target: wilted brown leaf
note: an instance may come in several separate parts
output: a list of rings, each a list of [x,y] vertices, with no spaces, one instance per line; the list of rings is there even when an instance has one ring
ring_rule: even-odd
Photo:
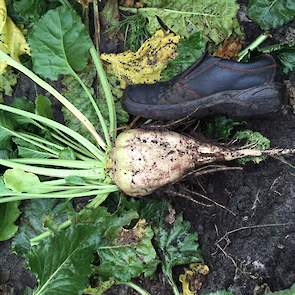
[[[223,43],[220,46],[213,54],[213,56],[220,57],[226,59],[235,59],[238,55],[243,45],[243,40],[240,38],[232,37],[228,37],[230,38],[225,39]]]
[[[140,219],[135,226],[131,229],[125,229],[123,228],[119,234],[119,239],[118,239],[121,244],[125,245],[137,243],[140,239],[141,240],[145,232],[146,226],[147,228],[147,223],[145,219]]]
[[[30,54],[30,50],[28,45],[23,34],[20,29],[16,26],[12,20],[7,14],[6,4],[4,0],[0,0],[0,50],[10,55],[15,60],[19,61],[19,57],[23,54]],[[0,74],[2,74],[6,68],[7,64],[1,61],[0,64]]]
[[[182,283],[183,295],[196,295],[198,290],[201,289],[205,276],[209,274],[209,270],[208,266],[202,263],[192,263],[194,264],[190,264],[189,269],[185,269],[185,273],[180,275],[178,280]]]
[[[135,0],[120,0],[120,5],[124,6],[125,7],[132,7],[139,8],[143,7],[143,3],[142,5],[141,1]]]

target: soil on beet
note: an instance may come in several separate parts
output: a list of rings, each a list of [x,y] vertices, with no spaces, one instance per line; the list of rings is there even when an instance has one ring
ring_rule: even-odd
[[[266,290],[274,291],[290,287],[295,281],[295,172],[294,168],[295,158],[290,157],[284,159],[268,159],[258,165],[250,164],[246,165],[242,171],[230,171],[220,172],[200,177],[191,176],[169,189],[189,196],[199,202],[212,206],[206,207],[180,197],[173,197],[166,191],[158,191],[154,197],[172,199],[172,204],[178,213],[183,212],[184,218],[191,222],[193,229],[198,232],[200,244],[205,262],[210,267],[210,272],[198,294],[203,294],[220,289],[229,289],[236,295],[261,295]],[[0,242],[0,295],[21,295],[26,286],[32,287],[35,283],[35,279],[26,268],[23,260],[10,252],[9,242]],[[291,109],[288,105],[280,113],[267,118],[248,119],[248,127],[260,132],[271,140],[273,147],[295,147],[295,116],[291,114]],[[171,291],[165,281],[160,271],[153,279],[140,278],[137,282],[153,295],[172,295]],[[245,1],[241,0],[240,21],[245,30],[247,39],[252,41],[260,32],[256,25],[249,21],[245,16]],[[36,90],[29,80],[21,76],[15,92],[16,96],[23,95],[34,98]],[[277,42],[287,40],[295,34],[295,21],[290,24],[273,32],[273,40]],[[117,286],[110,289],[106,294],[111,295],[130,295],[136,293],[126,286]],[[188,190],[202,194],[226,208],[216,206],[211,202],[186,191]],[[183,268],[175,270],[175,280],[178,281],[177,275]],[[295,77],[282,77],[282,79],[289,79],[295,82]],[[192,130],[185,129],[186,133],[192,133]],[[63,121],[59,115],[59,121]]]
[[[290,157],[287,164],[277,159],[269,159],[258,165],[248,165],[241,171],[231,171],[221,172],[197,178],[192,176],[174,187],[175,192],[186,193],[187,189],[204,195],[221,204],[233,212],[235,216],[227,210],[215,205],[210,208],[195,204],[188,200],[173,196],[172,203],[178,212],[183,212],[184,218],[190,221],[194,229],[198,232],[200,244],[205,262],[210,267],[210,272],[204,283],[200,294],[204,294],[208,291],[220,289],[230,289],[237,295],[252,295],[255,290],[263,290],[267,286],[273,291],[289,287],[295,280],[295,266],[294,262],[295,252],[295,172],[291,165],[295,165],[295,159]],[[29,272],[25,270],[24,262],[18,257],[9,253],[8,243],[0,243],[0,294],[8,295],[21,294],[24,286],[32,286],[35,282]],[[292,147],[295,143],[295,116],[284,112],[270,118],[251,120],[249,127],[266,135],[272,142],[273,146]],[[172,293],[160,273],[154,279],[139,279],[138,283],[148,290],[152,295],[167,295]],[[114,295],[137,294],[124,286],[119,286],[111,289],[105,294]],[[156,197],[172,198],[165,191],[157,193]],[[213,204],[200,197],[189,195],[204,204]],[[236,229],[235,233],[225,235]],[[216,244],[224,236],[223,240]]]

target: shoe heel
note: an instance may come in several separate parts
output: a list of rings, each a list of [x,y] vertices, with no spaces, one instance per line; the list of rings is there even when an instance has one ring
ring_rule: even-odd
[[[275,84],[264,85],[257,87],[255,87],[240,91],[233,96],[230,99],[234,109],[230,109],[228,105],[224,110],[228,115],[236,117],[244,117],[264,115],[276,112],[280,110],[282,104],[281,101],[281,91],[282,85],[273,83]]]

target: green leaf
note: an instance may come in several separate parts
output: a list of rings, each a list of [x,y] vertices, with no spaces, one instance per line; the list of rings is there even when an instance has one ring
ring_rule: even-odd
[[[11,105],[12,106],[18,109],[23,110],[29,112],[34,112],[34,103],[26,97],[23,96],[19,97],[15,97]],[[10,118],[14,121],[14,126],[20,127],[21,129],[25,129],[28,125],[33,123],[33,120],[25,117],[13,114],[9,114]]]
[[[68,148],[65,148],[59,152],[59,159],[71,160],[75,160],[76,158],[75,154],[73,150],[71,148],[67,147]]]
[[[9,239],[13,237],[16,233],[18,229],[18,227],[15,223],[15,222],[18,218],[20,216],[21,212],[18,208],[19,204],[19,202],[8,202],[10,203],[6,203],[0,204],[0,241],[4,241]]]
[[[158,19],[159,17],[169,29],[178,34],[184,37],[188,37],[195,32],[201,32],[204,37],[218,44],[233,33],[241,34],[238,22],[236,17],[239,6],[235,0],[202,0],[198,1],[190,0],[179,1],[175,0],[171,1],[166,0],[162,1],[152,0],[146,0],[142,1],[147,5],[147,8],[138,9],[139,13],[148,18],[148,29],[152,35],[160,26]]]
[[[63,95],[81,111],[92,123],[98,130],[102,131],[100,126],[101,126],[94,110],[91,103],[88,98],[85,92],[75,78],[71,76],[65,76],[62,82],[63,88]],[[129,118],[128,114],[122,107],[120,99],[123,93],[116,85],[115,76],[108,76],[109,81],[111,85],[112,92],[115,98],[115,107],[117,115],[117,121],[119,126],[128,122]],[[62,110],[66,126],[77,132],[88,138],[86,139],[92,140],[91,136],[88,135],[88,133],[78,120],[65,108],[63,106]],[[90,63],[81,74],[80,72],[80,77],[85,84],[93,95],[94,93],[92,86],[95,80],[96,75],[96,71],[94,66]],[[103,92],[101,88],[99,88],[100,97],[96,98],[96,102],[102,114],[105,119],[108,126],[109,126],[108,110],[106,101],[104,97]]]
[[[86,224],[94,224],[97,230],[94,238],[97,252],[100,259],[100,264],[96,270],[100,278],[105,281],[111,279],[127,282],[141,274],[148,276],[152,274],[156,269],[158,262],[156,253],[151,242],[153,236],[153,232],[150,226],[148,226],[144,220],[139,220],[135,226],[130,227],[131,223],[138,219],[138,214],[134,209],[127,210],[121,207],[121,209],[112,214],[102,207],[90,210],[88,208],[79,219],[79,222]]]
[[[184,221],[180,214],[176,219],[174,223],[171,228],[165,226],[161,226],[157,234],[159,238],[158,245],[164,257],[163,264],[164,269],[169,271],[173,266],[188,264],[194,262],[198,262],[202,261],[202,259],[198,243],[198,237],[196,233],[190,232],[190,223]]]
[[[2,111],[0,111],[0,149],[5,149],[10,148],[11,140],[12,135],[6,130],[5,129],[13,130],[14,129],[14,125],[12,119],[11,121],[11,117],[8,116],[8,114]]]
[[[133,278],[137,277],[142,274],[149,276],[155,272],[158,262],[156,253],[151,241],[153,237],[153,232],[151,227],[147,226],[145,220],[140,220],[134,228],[128,230],[124,229],[121,229],[119,236],[113,241],[111,245],[103,246],[98,248],[98,252],[101,262],[98,271],[100,276],[105,280],[112,277],[116,280],[122,282],[129,282]]]
[[[165,80],[169,80],[175,76],[181,73],[194,63],[197,59],[201,57],[205,49],[205,43],[202,36],[200,32],[195,32],[188,38],[182,40],[179,44],[177,48],[177,55],[175,59],[169,62],[166,69],[161,73],[161,77]]]
[[[41,95],[40,95],[36,97],[35,104],[35,113],[44,117],[51,119],[53,119],[53,115],[52,104],[49,98],[45,96]]]
[[[73,10],[63,6],[61,6],[49,11],[34,25],[33,31],[29,38],[29,41],[32,52],[32,56],[34,71],[46,78],[53,80],[57,80],[60,75],[72,75],[73,68],[76,71],[80,71],[84,69],[87,63],[89,54],[89,50],[92,45],[90,38],[79,16]]]
[[[13,248],[19,255],[23,255],[29,252],[30,248],[31,248],[30,239],[34,237],[43,233],[48,230],[49,223],[52,230],[58,227],[58,225],[65,221],[72,215],[75,213],[70,203],[66,201],[62,201],[51,199],[41,199],[39,200],[32,200],[26,206],[22,216],[18,232],[14,239],[12,244]]]
[[[235,128],[244,124],[244,122],[234,121],[233,119],[225,117],[226,116],[216,116],[215,118],[206,125],[205,134],[209,137],[213,139],[222,140],[229,140],[232,135],[233,131]]]
[[[5,186],[15,192],[23,192],[32,193],[38,191],[38,187],[39,187],[41,182],[40,181],[37,175],[36,175],[32,173],[26,172],[20,169],[15,168],[13,169],[7,169],[3,175]]]
[[[187,264],[202,261],[202,258],[199,247],[197,234],[191,231],[190,227],[190,223],[183,220],[182,215],[178,215],[175,220],[175,212],[167,202],[163,201],[156,201],[151,201],[141,202],[140,216],[145,218],[150,222],[155,233],[155,245],[161,261],[163,273],[174,292],[174,294],[179,294],[178,290],[173,278],[172,270],[174,266]],[[166,220],[167,216],[171,216],[171,220],[168,224]]]
[[[273,53],[277,56],[281,63],[283,71],[286,74],[295,70],[295,42],[292,42],[287,44],[285,43],[275,44],[267,47],[259,48],[259,51],[266,53]]]
[[[28,23],[34,22],[38,20],[47,10],[54,8],[60,3],[60,1],[52,0],[43,1],[37,0],[14,0],[13,3],[14,8],[17,14],[18,14]]]
[[[7,95],[11,96],[13,92],[13,86],[15,86],[17,82],[17,74],[10,68],[8,68],[4,73],[0,75],[0,102],[4,101],[3,100],[3,95]]]
[[[18,225],[15,225],[15,221],[17,220],[21,213],[22,212],[18,209],[19,203],[20,202],[9,202],[11,203],[6,203],[0,204],[0,241],[4,241],[9,239],[13,237],[16,233],[18,229]],[[3,178],[4,177],[0,177],[0,192],[2,193],[8,191],[4,183]]]
[[[99,286],[95,288],[92,288],[90,287],[85,290],[85,293],[88,295],[104,295],[107,290],[109,289],[116,283],[114,279],[111,279],[107,281],[100,282]]]
[[[26,141],[20,138],[15,137],[11,140],[17,145],[18,157],[23,158],[52,158],[52,154],[43,150],[43,149],[38,147],[33,144]]]
[[[295,2],[292,0],[250,0],[248,4],[248,13],[249,17],[257,23],[263,30],[267,30],[281,26],[295,18]]]
[[[94,126],[100,126],[100,124],[95,111],[92,106],[92,105],[85,92],[79,83],[73,76],[67,75],[62,80],[62,85],[63,87],[62,94],[73,104],[91,121]],[[92,137],[89,135],[84,126],[82,126],[79,120],[66,108],[62,106],[62,110],[64,117],[65,125],[75,131],[86,137],[87,139],[92,140]],[[96,72],[94,66],[88,65],[82,73],[80,73],[80,77],[90,91],[93,96],[94,92],[92,86],[95,80]]]
[[[92,259],[93,246],[89,241],[89,237],[95,233],[96,227],[88,224],[84,225],[72,225],[69,229],[59,232],[54,236],[40,243],[37,247],[33,247],[31,251],[28,255],[29,265],[32,272],[36,274],[38,282],[38,286],[33,293],[35,295],[66,295],[81,294],[88,283],[88,276],[90,275],[91,269],[90,263]]]
[[[121,29],[123,32],[127,32],[126,36],[124,41],[126,50],[137,51],[145,40],[149,38],[150,36],[146,26],[147,20],[143,15],[139,14],[133,14],[135,15],[126,16],[121,20],[120,21],[113,29],[117,29],[117,30]]]
[[[271,144],[270,140],[261,134],[262,133],[251,131],[253,130],[242,130],[244,131],[239,131],[232,137],[235,139],[239,141],[244,141],[246,146],[249,146],[256,149],[263,150],[270,148],[270,144]],[[245,164],[252,161],[257,164],[264,160],[267,157],[263,156],[259,156],[261,157],[246,157],[238,160],[241,164]]]
[[[47,152],[42,151],[42,150],[37,147],[33,147],[33,145],[32,144],[30,149],[30,147],[20,146],[18,144],[17,149],[18,153],[18,157],[23,158],[30,158],[45,159],[52,158],[52,154]]]
[[[265,295],[294,295],[295,291],[295,284],[293,284],[290,288],[279,291],[268,293]]]

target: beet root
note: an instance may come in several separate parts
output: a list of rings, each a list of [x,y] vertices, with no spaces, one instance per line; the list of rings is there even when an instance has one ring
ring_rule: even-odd
[[[198,167],[207,164],[217,161],[228,161],[249,156],[274,155],[294,153],[294,150],[288,149],[276,149],[263,151],[250,149],[232,149],[225,147],[199,141],[190,137],[170,131],[149,130],[139,129],[131,129],[120,134],[117,138],[113,149],[110,156],[112,161],[112,170],[111,172],[114,183],[126,194],[132,196],[142,196],[150,194],[155,190],[167,184],[176,182],[189,172]]]

